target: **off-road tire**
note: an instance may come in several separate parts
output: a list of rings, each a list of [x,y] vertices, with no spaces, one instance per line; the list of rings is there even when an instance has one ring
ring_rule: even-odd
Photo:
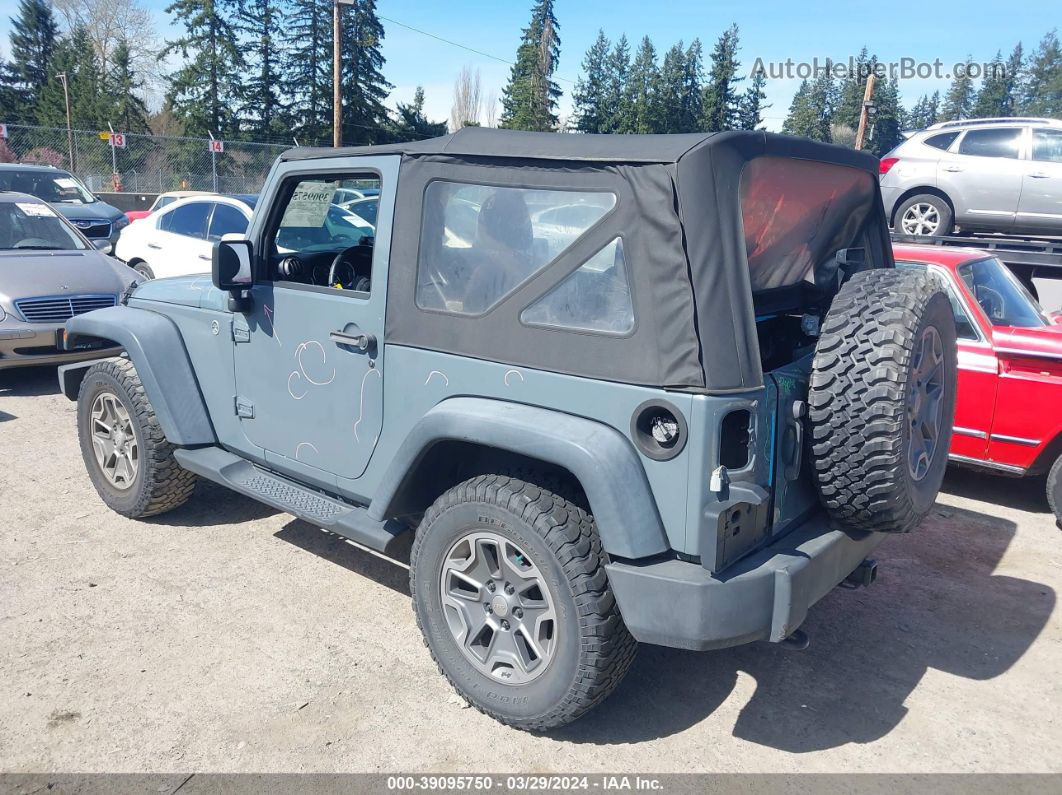
[[[87,370],[80,388],[77,405],[77,422],[80,447],[89,476],[101,499],[114,511],[129,518],[141,518],[168,512],[185,503],[191,496],[196,484],[197,475],[180,467],[173,455],[174,445],[167,441],[133,364],[126,358],[117,357],[103,360],[94,364]],[[129,414],[139,449],[139,467],[132,484],[126,489],[115,489],[103,473],[94,453],[91,437],[91,407],[98,396],[105,391],[114,394]]]
[[[1055,516],[1057,525],[1062,529],[1062,455],[1058,456],[1048,473],[1046,481],[1046,490],[1048,503]]]
[[[931,277],[922,272],[890,269],[874,269],[855,274],[836,295],[822,325],[814,359],[809,394],[809,422],[812,469],[818,493],[830,516],[850,529],[896,533],[912,531],[933,506],[947,465],[955,401],[956,368],[955,327],[949,299]],[[907,405],[916,387],[912,373],[915,350],[931,325],[939,333],[943,351],[943,410],[936,445],[924,475],[916,480],[909,465],[911,430]]]
[[[938,218],[938,225],[932,233],[923,236],[930,237],[949,236],[954,230],[954,213],[948,202],[943,198],[935,194],[920,194],[911,197],[902,203],[896,211],[894,217],[894,231],[901,234],[912,234],[903,228],[902,220],[906,212],[915,205],[930,205],[936,211]]]
[[[624,625],[604,569],[606,560],[593,518],[580,506],[537,484],[507,475],[491,474],[473,477],[443,493],[426,512],[418,528],[411,554],[410,583],[415,615],[427,646],[441,673],[470,705],[501,722],[522,730],[541,731],[557,728],[576,719],[605,699],[619,683],[632,663],[638,645]],[[449,547],[471,531],[488,529],[524,548],[544,576],[557,607],[558,645],[549,666],[537,679],[522,685],[507,685],[487,676],[469,663],[447,625],[440,593],[443,561]]]

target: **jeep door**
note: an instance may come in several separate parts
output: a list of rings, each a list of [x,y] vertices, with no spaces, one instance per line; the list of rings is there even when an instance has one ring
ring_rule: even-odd
[[[368,464],[381,430],[384,362],[383,331],[387,267],[398,157],[348,157],[279,163],[252,222],[256,274],[247,310],[235,316],[234,339],[237,391],[235,406],[247,439],[265,450],[267,464],[324,486],[360,477]],[[381,189],[377,234],[359,218],[356,224],[332,200],[339,190],[362,187]]]

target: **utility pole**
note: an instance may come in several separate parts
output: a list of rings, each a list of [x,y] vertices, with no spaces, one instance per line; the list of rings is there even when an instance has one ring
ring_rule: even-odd
[[[65,107],[67,126],[68,148],[68,154],[70,169],[71,173],[76,173],[76,164],[74,156],[74,152],[72,132],[71,115],[69,95],[66,72],[57,74],[62,83],[64,91]]]
[[[872,71],[868,76],[860,113],[860,117],[854,147],[857,151],[863,149],[869,117],[876,112],[876,108],[873,104],[872,99],[875,80],[875,75]]]

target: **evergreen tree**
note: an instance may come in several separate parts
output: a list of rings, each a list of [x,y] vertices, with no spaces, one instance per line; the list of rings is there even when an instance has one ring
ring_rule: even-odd
[[[763,71],[757,71],[754,75],[751,83],[744,96],[741,98],[737,116],[737,129],[752,130],[759,129],[764,120],[762,116],[763,112],[771,106],[763,104],[766,97],[765,89],[766,77]]]
[[[862,109],[867,80],[870,74],[874,72],[877,62],[876,56],[869,55],[864,45],[854,62],[855,70],[844,77],[838,90],[833,113],[833,123],[857,129]]]
[[[609,55],[606,65],[606,88],[604,92],[603,103],[608,112],[604,131],[612,133],[628,133],[633,130],[632,109],[629,104],[626,88],[630,72],[630,51],[627,39],[624,34],[616,43]]]
[[[656,82],[653,93],[654,101],[652,108],[651,125],[653,132],[662,133],[672,133],[681,132],[681,119],[683,107],[685,80],[685,52],[681,41],[666,51],[660,71],[656,73]]]
[[[1006,116],[1005,109],[1007,98],[1007,83],[1006,66],[1002,59],[1001,51],[997,51],[996,55],[986,69],[982,78],[981,87],[977,94],[972,111],[972,116],[978,118]]]
[[[5,60],[0,59],[0,118],[6,119],[19,120],[23,119],[22,112],[23,96],[18,78],[18,74],[15,66]],[[1,159],[0,162],[8,162]]]
[[[901,133],[902,123],[905,114],[899,99],[897,82],[884,77],[875,83],[873,98],[876,110],[873,120],[873,128],[867,142],[866,149],[880,157],[889,152],[903,140]]]
[[[803,79],[794,95],[787,115],[783,123],[782,132],[790,135],[808,137],[813,137],[814,132],[817,128],[817,121],[813,112],[810,99],[811,85],[807,79]]]
[[[343,21],[343,58],[342,81],[343,113],[343,141],[377,143],[386,139],[389,116],[384,103],[392,87],[383,76],[382,71],[385,60],[382,53],[383,27],[377,15],[375,0],[355,0],[353,5],[342,7]]]
[[[1021,115],[1044,116],[1062,119],[1062,49],[1056,32],[1052,29],[1041,41],[1036,51],[1032,53],[1027,65],[1025,79],[1021,88]]]
[[[284,39],[286,16],[278,0],[244,0],[240,5],[240,31],[247,39],[244,56],[248,68],[243,83],[243,105],[241,109],[246,131],[252,139],[259,140],[288,135],[292,129],[287,113],[288,107],[285,101],[287,69],[286,52],[281,43]]]
[[[120,39],[111,54],[111,63],[105,78],[105,95],[110,106],[107,110],[105,120],[114,125],[116,131],[147,134],[151,131],[147,121],[149,113],[140,94],[144,83],[135,73],[132,62],[132,57],[128,44],[124,39]]]
[[[695,132],[699,130],[703,107],[702,100],[704,79],[703,66],[703,48],[699,38],[695,38],[684,54],[683,85],[678,128],[679,132]]]
[[[973,111],[975,95],[972,79],[969,75],[970,60],[969,57],[957,72],[945,96],[941,114],[945,120],[962,120],[970,117]]]
[[[332,18],[333,0],[291,0],[287,30],[290,50],[287,65],[288,86],[291,93],[291,111],[295,136],[307,143],[322,143],[331,138],[332,116]]]
[[[106,129],[110,107],[111,99],[104,94],[101,76],[101,68],[85,28],[79,27],[73,30],[68,37],[60,40],[54,52],[52,63],[53,71],[43,88],[36,109],[37,123],[46,126],[66,127],[66,105],[63,85],[58,75],[65,74],[69,92],[71,124],[76,128]]]
[[[1019,42],[1014,48],[1006,63],[1006,72],[1004,82],[1004,96],[1001,110],[1003,116],[1012,116],[1016,114],[1020,99],[1018,94],[1024,71],[1024,57],[1022,44]]]
[[[165,10],[184,26],[184,35],[166,45],[160,56],[179,53],[184,63],[171,77],[166,103],[181,123],[187,135],[204,136],[209,132],[220,138],[236,138],[239,131],[238,109],[241,103],[245,65],[234,22],[238,0],[175,0]]]
[[[737,59],[738,37],[738,30],[736,23],[726,30],[719,38],[711,55],[712,64],[703,94],[701,120],[701,128],[706,131],[717,131],[733,129],[737,123],[738,99],[735,85],[739,80],[736,73],[740,65]]]
[[[806,79],[802,81],[793,99],[788,115],[783,124],[783,132],[788,134],[802,136],[829,143],[831,136],[830,128],[833,118],[832,78],[827,72],[825,76],[821,76],[813,82]]]
[[[9,85],[15,105],[14,115],[21,120],[30,123],[37,121],[36,108],[45,86],[54,73],[53,62],[59,42],[59,28],[50,4],[47,0],[20,0],[16,16],[11,19],[10,43],[12,66]]]
[[[556,129],[558,121],[556,110],[561,91],[552,77],[559,59],[560,46],[559,25],[554,14],[554,0],[537,0],[532,9],[530,23],[524,30],[508,83],[503,90],[503,110],[499,126],[514,129],[548,131]]]
[[[651,40],[645,35],[640,44],[631,67],[625,93],[626,97],[625,101],[629,115],[624,121],[623,132],[638,133],[647,133],[654,132],[653,123],[656,115],[654,107],[655,99],[654,93],[657,82],[656,52]]]
[[[433,122],[426,117],[424,110],[425,96],[422,86],[417,86],[413,100],[410,104],[397,103],[395,118],[391,126],[392,136],[395,141],[408,141],[425,139],[446,134],[447,130],[447,121]]]
[[[609,107],[606,103],[610,89],[609,78],[609,66],[610,44],[603,31],[599,30],[598,35],[593,45],[587,51],[582,63],[582,73],[576,85],[573,95],[575,130],[586,133],[599,133],[608,131],[611,116],[615,111],[615,106]]]

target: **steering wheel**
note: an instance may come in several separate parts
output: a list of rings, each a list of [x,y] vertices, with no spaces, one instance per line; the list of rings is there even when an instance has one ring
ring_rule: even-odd
[[[1005,314],[1005,302],[1002,295],[996,290],[990,287],[983,285],[977,285],[975,292],[978,301],[983,309],[990,319],[997,320],[1001,320]]]
[[[370,279],[365,276],[358,276],[356,269],[346,258],[348,254],[359,246],[352,246],[338,253],[333,260],[329,269],[327,286],[342,289],[353,290],[363,292],[368,292],[370,287]],[[340,278],[341,269],[345,267],[349,273],[349,278],[345,279]]]

